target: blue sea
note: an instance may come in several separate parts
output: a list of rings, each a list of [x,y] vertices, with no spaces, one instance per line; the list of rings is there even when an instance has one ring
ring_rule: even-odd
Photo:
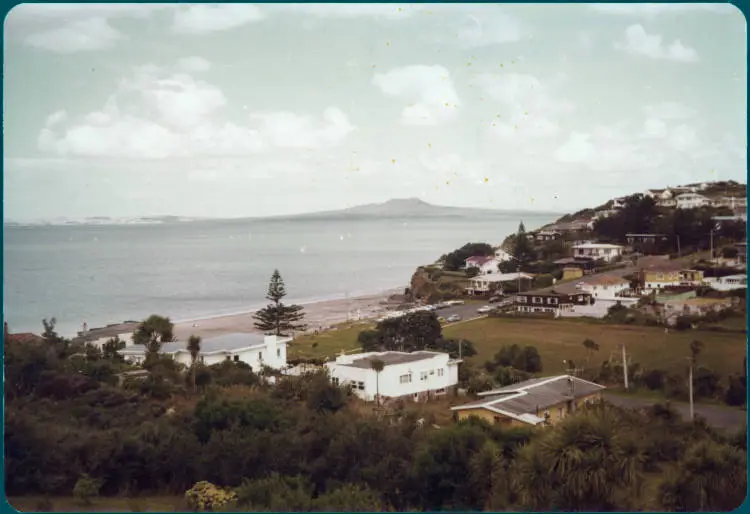
[[[516,229],[521,218],[529,230],[553,221],[556,215],[501,212],[459,216],[411,218],[311,219],[270,219],[172,222],[159,224],[4,226],[4,316],[12,332],[42,331],[42,319],[56,318],[59,333],[72,337],[85,319],[89,327],[140,319],[154,313],[169,316],[176,321],[251,311],[264,304],[268,280],[276,267],[283,276],[290,301],[303,302],[358,296],[407,286],[416,267],[437,260],[440,256],[468,242],[486,242],[496,245]]]

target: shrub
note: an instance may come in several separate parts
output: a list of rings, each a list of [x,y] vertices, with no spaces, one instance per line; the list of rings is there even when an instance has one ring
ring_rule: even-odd
[[[724,396],[725,403],[732,406],[737,406],[744,405],[746,401],[746,387],[745,382],[742,377],[732,376],[729,381],[729,386]]]
[[[83,474],[76,482],[73,491],[73,495],[78,501],[84,505],[90,505],[92,498],[98,496],[102,484],[100,480],[92,478],[87,474]]]
[[[642,375],[642,382],[648,389],[653,390],[662,390],[665,385],[665,381],[667,374],[664,370],[654,369],[646,372]]]
[[[191,510],[195,512],[210,511],[220,510],[227,507],[236,501],[237,495],[232,491],[226,490],[216,486],[206,481],[200,481],[185,493],[185,499],[186,503]]]

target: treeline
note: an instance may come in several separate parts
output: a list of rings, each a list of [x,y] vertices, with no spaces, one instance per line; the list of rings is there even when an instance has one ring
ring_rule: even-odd
[[[325,374],[278,378],[273,386],[244,366],[231,362],[205,368],[208,378],[195,394],[186,371],[157,357],[151,361],[147,380],[119,382],[119,371],[128,367],[111,354],[83,354],[50,331],[44,345],[5,344],[6,382],[16,385],[6,397],[5,456],[7,495],[71,495],[87,502],[98,496],[187,495],[187,503],[174,509],[212,510],[215,498],[217,510],[268,511],[585,510],[733,510],[743,501],[746,488],[746,435],[717,433],[703,423],[685,424],[670,410],[658,407],[642,412],[622,410],[606,405],[593,406],[548,428],[502,428],[474,420],[434,428],[420,424],[406,402],[387,412],[365,410],[348,389],[332,385]],[[495,357],[496,364],[541,367],[531,350],[507,347]],[[646,480],[659,482],[654,488],[644,489]]]

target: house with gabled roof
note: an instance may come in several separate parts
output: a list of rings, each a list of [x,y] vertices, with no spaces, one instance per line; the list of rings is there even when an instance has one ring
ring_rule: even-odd
[[[479,270],[479,274],[484,275],[498,272],[501,261],[494,256],[472,256],[465,260],[465,269],[476,268]]]
[[[535,426],[553,423],[575,412],[583,406],[600,400],[604,386],[569,375],[556,376],[532,379],[479,394],[478,400],[451,408],[459,420],[477,417],[485,420],[493,424],[509,426]]]

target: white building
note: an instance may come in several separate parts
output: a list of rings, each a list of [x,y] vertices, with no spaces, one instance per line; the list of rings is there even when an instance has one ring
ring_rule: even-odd
[[[520,279],[527,280],[532,280],[534,276],[521,272],[515,273],[500,273],[484,275],[479,275],[470,279],[469,280],[469,285],[466,289],[468,294],[484,294],[496,289],[503,283],[510,282],[516,282]]]
[[[352,355],[341,355],[336,360],[325,364],[334,384],[351,384],[354,394],[366,401],[375,401],[376,385],[381,398],[392,398],[409,397],[416,401],[433,396],[445,394],[449,388],[458,385],[458,366],[461,360],[451,359],[447,353],[423,351],[409,353],[392,351],[374,352]],[[378,376],[371,366],[372,360],[380,360],[385,364]]]
[[[630,290],[630,285],[629,281],[619,277],[607,275],[595,275],[590,277],[585,281],[577,285],[577,288],[592,295],[595,300],[611,300],[618,299],[626,292]]]
[[[676,207],[680,209],[689,209],[702,207],[710,204],[710,200],[706,197],[702,195],[695,193],[684,193],[679,195],[675,199]]]
[[[587,258],[609,262],[621,256],[623,251],[623,247],[619,245],[594,243],[585,243],[581,244],[577,244],[573,246],[573,256],[576,258]]]
[[[712,288],[721,291],[729,291],[739,289],[743,289],[747,287],[747,274],[738,274],[736,275],[732,275],[719,278],[707,278],[703,280]]]
[[[205,365],[218,364],[226,360],[239,361],[246,363],[255,371],[259,371],[263,365],[276,369],[282,369],[287,367],[287,344],[293,339],[289,337],[280,337],[273,335],[265,335],[254,333],[231,333],[224,335],[205,339],[201,341],[201,351],[198,359]],[[191,357],[187,347],[187,342],[177,341],[163,344],[160,353],[172,356],[173,359],[187,366],[191,364]],[[145,358],[145,347],[138,344],[118,352],[126,359],[138,364],[143,362]]]
[[[494,256],[497,261],[502,262],[506,262],[514,259],[514,258],[511,254],[500,248],[497,248],[495,251]]]
[[[477,268],[480,275],[484,275],[499,272],[499,265],[502,262],[493,256],[474,256],[465,260],[465,265],[466,269],[473,268]]]

